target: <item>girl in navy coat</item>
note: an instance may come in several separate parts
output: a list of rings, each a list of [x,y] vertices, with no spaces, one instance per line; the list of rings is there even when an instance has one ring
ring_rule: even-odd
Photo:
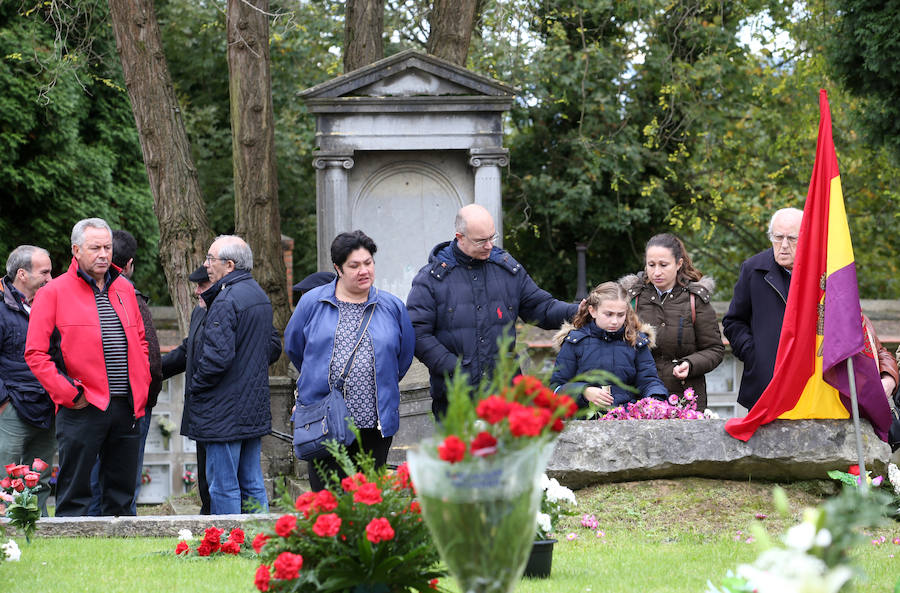
[[[652,327],[643,326],[628,301],[628,293],[617,282],[605,282],[596,287],[586,299],[587,307],[579,310],[571,325],[565,324],[555,338],[561,347],[550,382],[557,391],[564,391],[576,397],[579,407],[586,407],[590,403],[606,408],[620,406],[649,396],[666,398],[667,390],[658,376],[656,366],[650,350],[652,338]],[[624,384],[636,388],[638,393],[629,391],[618,386],[584,382],[570,382],[574,377],[595,370],[602,370],[612,373]]]

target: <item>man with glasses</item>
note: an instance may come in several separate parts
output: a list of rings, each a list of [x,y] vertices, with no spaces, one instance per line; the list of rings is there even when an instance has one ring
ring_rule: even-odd
[[[202,331],[195,331],[190,346],[190,363],[185,390],[189,393],[186,420],[182,425],[182,433],[205,447],[205,468],[209,489],[211,515],[236,514],[253,507],[264,512],[269,508],[260,461],[261,437],[271,431],[271,419],[268,368],[281,354],[281,342],[272,325],[273,313],[269,298],[252,276],[253,256],[251,249],[241,237],[228,235],[217,237],[210,247],[204,263],[211,286],[201,294],[207,311],[202,322]]]
[[[460,209],[455,220],[455,239],[436,245],[429,257],[429,261],[414,278],[407,302],[407,306],[416,334],[415,355],[429,368],[433,412],[438,419],[445,414],[447,406],[445,378],[453,373],[458,361],[473,387],[492,373],[497,352],[497,338],[506,330],[515,340],[515,324],[517,317],[546,329],[556,329],[577,312],[578,305],[559,301],[537,286],[522,266],[507,252],[494,245],[499,237],[491,214],[480,205],[472,204]]]
[[[738,403],[748,409],[752,408],[772,378],[780,335],[790,286],[791,276],[802,219],[802,211],[795,208],[785,208],[774,212],[769,225],[768,235],[772,246],[743,262],[728,311],[723,319],[724,334],[729,341],[734,355],[744,363],[738,398]]]

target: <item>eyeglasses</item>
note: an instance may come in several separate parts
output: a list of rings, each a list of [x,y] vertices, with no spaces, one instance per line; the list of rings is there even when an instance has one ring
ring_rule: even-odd
[[[499,233],[494,233],[491,237],[483,239],[475,240],[472,239],[467,236],[472,244],[477,247],[482,247],[489,242],[493,244],[499,239]]]
[[[796,245],[799,237],[794,235],[770,234],[769,237],[772,243],[776,245],[779,245],[786,239],[790,245]]]
[[[224,261],[228,261],[229,259],[230,258],[225,258],[214,256],[210,254],[207,254],[204,261],[206,262],[210,262],[214,260]]]

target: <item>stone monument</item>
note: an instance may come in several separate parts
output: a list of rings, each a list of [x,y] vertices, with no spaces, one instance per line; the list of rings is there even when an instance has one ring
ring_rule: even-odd
[[[512,106],[515,89],[429,55],[407,50],[298,93],[317,120],[316,142],[319,149],[313,163],[317,171],[318,270],[331,271],[329,247],[338,232],[361,229],[377,243],[376,286],[405,300],[416,272],[425,264],[431,247],[452,237],[455,212],[463,205],[479,203],[492,213],[502,236],[501,167],[508,165],[508,150],[503,147],[502,114]]]

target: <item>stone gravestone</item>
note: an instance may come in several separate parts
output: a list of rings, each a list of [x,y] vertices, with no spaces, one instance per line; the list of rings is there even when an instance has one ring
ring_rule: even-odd
[[[405,300],[416,272],[427,262],[428,253],[438,243],[452,238],[455,213],[463,204],[480,203],[492,213],[502,236],[501,183],[500,168],[508,164],[508,150],[503,147],[502,114],[511,107],[515,92],[513,88],[431,56],[410,49],[306,90],[298,94],[316,117],[318,150],[313,161],[317,170],[318,270],[331,271],[330,244],[336,234],[360,228],[376,241],[376,286]]]

